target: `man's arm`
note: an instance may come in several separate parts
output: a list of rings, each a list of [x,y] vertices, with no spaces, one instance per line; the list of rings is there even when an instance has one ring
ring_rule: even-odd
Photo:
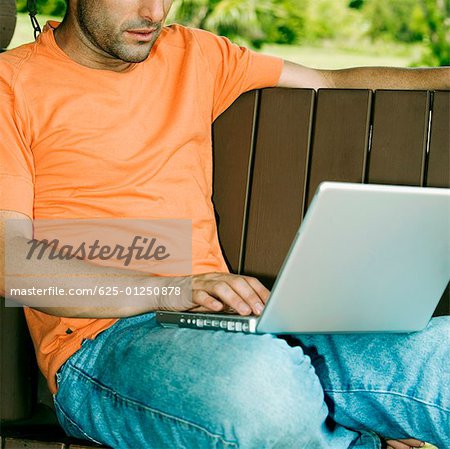
[[[384,89],[436,90],[440,89],[445,90],[450,89],[450,67],[430,68],[400,68],[378,67],[365,67],[336,70],[321,70],[309,68],[285,60],[278,87],[305,88],[345,88]]]
[[[207,273],[190,276],[169,277],[148,275],[144,273],[96,265],[78,259],[64,260],[45,258],[39,259],[25,257],[29,250],[28,242],[33,238],[33,224],[31,219],[23,214],[13,211],[0,210],[0,294],[16,299],[19,303],[51,315],[76,318],[119,318],[132,316],[156,310],[187,311],[221,311],[225,305],[233,308],[243,315],[260,314],[269,294],[268,290],[255,278],[227,273]],[[41,289],[44,293],[24,296],[16,292],[12,293],[10,287],[6,286],[7,276],[6,262],[15,267],[23,267],[27,275],[19,272],[14,286],[20,290]],[[140,291],[149,287],[160,292],[166,287],[173,294],[128,295],[124,292],[131,285]],[[48,287],[63,289],[67,293],[78,288],[89,289],[89,296],[66,295],[54,296]],[[113,287],[117,289],[117,294],[106,295],[100,293]],[[179,287],[180,295],[168,287]],[[8,260],[6,260],[6,242],[8,246]]]
[[[7,286],[7,264],[11,267],[22,267],[18,281],[14,281],[14,286],[26,290],[34,288],[44,290],[51,285],[58,288],[71,289],[84,288],[93,290],[96,286],[106,288],[113,285],[123,289],[132,282],[137,286],[147,285],[149,276],[142,275],[138,277],[125,270],[109,269],[84,262],[76,259],[68,261],[54,260],[45,257],[40,260],[34,259],[29,260],[25,255],[30,251],[28,243],[33,237],[33,224],[30,218],[20,213],[13,211],[0,211],[0,294],[16,299],[19,303],[29,306],[45,313],[64,317],[83,318],[119,318],[147,312],[158,308],[157,296],[137,296],[131,299],[122,294],[115,296],[101,296],[100,294],[87,296],[76,296],[62,295],[56,297],[48,293],[32,295],[13,294]],[[169,285],[170,279],[156,278],[153,283],[159,286]],[[90,274],[79,277],[77,273]],[[8,253],[6,256],[6,248],[8,244]],[[69,271],[73,276],[66,275]]]

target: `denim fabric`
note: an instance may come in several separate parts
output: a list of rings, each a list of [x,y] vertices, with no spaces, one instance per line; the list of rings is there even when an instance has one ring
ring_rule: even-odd
[[[59,388],[55,401],[58,418],[68,435],[119,448],[191,449],[222,448],[263,449],[273,448],[292,449],[379,449],[381,445],[377,434],[395,438],[415,437],[429,441],[442,449],[450,449],[450,317],[435,318],[423,332],[411,334],[333,335],[298,335],[284,339],[269,335],[252,335],[188,329],[163,329],[155,322],[154,313],[121,320],[93,340],[84,341],[81,349],[68,360],[57,375]]]

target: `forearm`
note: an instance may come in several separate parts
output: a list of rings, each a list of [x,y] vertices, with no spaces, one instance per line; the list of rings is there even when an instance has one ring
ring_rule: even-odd
[[[9,262],[10,266],[21,266],[25,274],[18,277],[10,276],[6,277],[4,288],[6,297],[11,297],[22,304],[49,314],[64,317],[89,318],[118,318],[136,315],[157,310],[161,300],[160,295],[163,291],[175,293],[174,287],[179,287],[180,295],[188,292],[187,288],[181,288],[186,284],[187,278],[151,276],[138,272],[99,266],[76,259],[60,261],[47,258],[27,260],[24,255],[29,251],[28,239],[24,237],[16,237],[10,242]],[[87,294],[76,294],[81,289]],[[65,292],[56,296],[55,292]],[[151,288],[152,294],[147,294]],[[22,294],[32,292],[36,294]],[[14,286],[13,296],[11,290]]]
[[[297,88],[310,88],[317,89],[321,88],[378,89],[436,90],[450,90],[450,67],[430,68],[413,68],[367,67],[353,68],[338,70],[318,70],[296,64],[285,60],[278,87]]]
[[[377,67],[363,67],[339,70],[320,71],[326,79],[329,79],[333,87],[341,88],[382,89],[397,89],[420,90],[446,90],[450,89],[450,67],[430,68],[399,68]]]

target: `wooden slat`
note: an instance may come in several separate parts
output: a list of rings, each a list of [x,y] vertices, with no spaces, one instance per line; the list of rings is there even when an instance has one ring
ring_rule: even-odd
[[[33,351],[26,324],[22,307],[5,307],[5,303],[4,298],[0,298],[0,410],[0,419],[3,421],[9,421],[27,418],[31,413],[32,407],[34,400],[32,393],[32,384],[31,377],[35,375],[36,371]]]
[[[52,442],[37,441],[31,440],[19,439],[5,438],[5,449],[64,449],[65,447],[64,443]]]
[[[215,121],[213,128],[214,156],[214,190],[213,199],[217,216],[219,237],[225,256],[230,268],[234,272],[239,272],[243,246],[242,241],[248,190],[249,175],[253,145],[254,131],[259,93],[254,91],[243,95],[226,111]]]
[[[265,89],[262,94],[259,115],[250,201],[244,267],[244,273],[255,275],[270,287],[277,274],[301,221],[305,190],[305,183],[313,113],[314,90],[286,89]]]
[[[359,183],[364,181],[369,135],[372,92],[367,90],[347,90],[328,89],[319,90],[312,150],[311,157],[307,207],[309,205],[319,184],[323,181],[354,182]]]
[[[450,165],[449,161],[450,155],[450,91],[443,92],[435,92],[434,96],[429,154],[427,178],[426,185],[430,187],[441,187],[450,188]]]
[[[430,99],[430,93],[425,91],[379,91],[375,92],[372,143],[369,161],[368,183],[419,186],[423,184],[427,140]]]
[[[442,92],[434,92],[433,110],[431,128],[431,137],[429,149],[428,169],[426,179],[426,185],[430,187],[437,187],[450,188],[450,165],[449,161],[450,155],[450,91]],[[450,315],[450,289],[448,285],[435,312],[435,316],[446,315]]]

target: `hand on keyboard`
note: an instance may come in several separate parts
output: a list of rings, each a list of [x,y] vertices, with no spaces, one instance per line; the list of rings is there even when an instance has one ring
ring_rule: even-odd
[[[211,311],[222,311],[224,307],[230,307],[236,310],[239,315],[261,314],[270,293],[258,279],[248,276],[236,275],[228,273],[207,273],[192,276],[192,288],[193,302]]]
[[[191,281],[192,297],[188,301],[184,295],[177,298],[169,297],[160,299],[159,309],[172,311],[219,312],[229,308],[235,309],[237,313],[244,316],[253,314],[260,315],[269,296],[269,290],[257,279],[253,277],[226,273],[215,272],[194,275],[183,278],[181,282],[185,285]]]

